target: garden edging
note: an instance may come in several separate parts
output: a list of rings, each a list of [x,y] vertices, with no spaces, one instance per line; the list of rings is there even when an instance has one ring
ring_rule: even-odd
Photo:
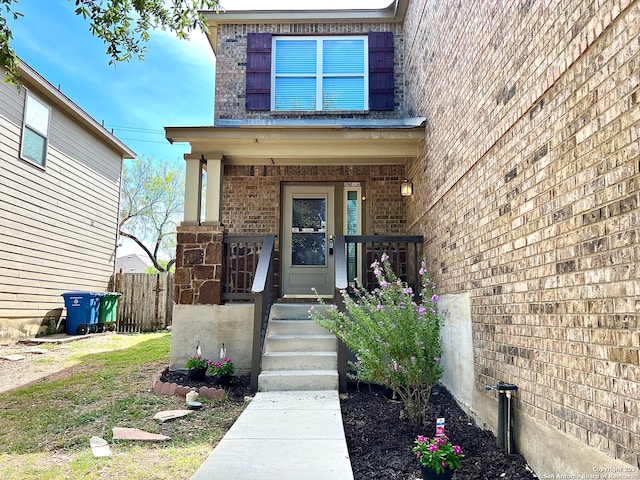
[[[203,386],[198,388],[196,387],[180,385],[175,383],[162,382],[161,377],[166,373],[168,373],[168,367],[156,374],[152,382],[152,389],[155,394],[174,395],[186,398],[186,394],[191,391],[196,391],[200,396],[210,400],[216,399],[220,401],[225,393],[224,389],[220,389],[213,387],[209,387]]]

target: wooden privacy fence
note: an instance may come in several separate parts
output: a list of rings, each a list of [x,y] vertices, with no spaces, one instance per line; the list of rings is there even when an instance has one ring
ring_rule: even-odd
[[[122,293],[118,306],[116,330],[122,333],[151,332],[168,327],[172,324],[173,288],[174,281],[173,273],[165,273],[156,274],[134,273],[117,273],[115,281],[116,291]]]

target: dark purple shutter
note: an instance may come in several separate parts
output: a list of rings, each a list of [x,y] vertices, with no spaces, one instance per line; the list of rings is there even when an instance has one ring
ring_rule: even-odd
[[[369,52],[369,111],[383,111],[394,110],[395,105],[394,86],[394,41],[392,32],[369,32],[368,36]]]
[[[270,110],[271,65],[271,33],[249,33],[247,37],[246,87],[246,110]]]

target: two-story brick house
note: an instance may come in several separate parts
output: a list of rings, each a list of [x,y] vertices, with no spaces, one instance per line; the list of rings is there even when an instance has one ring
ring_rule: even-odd
[[[274,270],[278,299],[306,297],[311,284],[324,293],[334,288],[330,237],[345,234],[413,234],[425,239],[423,250],[450,318],[443,329],[445,384],[469,413],[493,430],[497,429],[497,394],[484,388],[502,381],[519,385],[514,401],[515,444],[540,477],[555,478],[637,470],[640,445],[640,334],[638,330],[640,271],[637,267],[639,230],[640,110],[640,1],[615,0],[477,2],[398,0],[387,9],[366,11],[227,12],[209,15],[211,43],[217,58],[214,126],[167,128],[167,139],[192,144],[187,161],[186,213],[179,235],[173,363],[177,368],[199,338],[214,353],[223,340],[246,369],[255,358],[249,346],[254,337],[253,304],[219,304],[232,286],[223,269],[226,236],[275,234],[279,262]],[[414,195],[400,196],[405,178]],[[242,270],[254,273],[253,263]]]

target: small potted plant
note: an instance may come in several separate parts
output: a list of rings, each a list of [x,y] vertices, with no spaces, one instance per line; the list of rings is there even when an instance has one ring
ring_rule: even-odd
[[[207,374],[213,377],[214,383],[221,385],[226,385],[229,381],[233,375],[235,371],[235,367],[230,357],[225,357],[223,361],[211,362],[208,368]]]
[[[207,369],[211,363],[211,361],[203,357],[199,354],[197,354],[191,357],[190,357],[185,366],[189,372],[188,374],[190,379],[195,380],[204,380]]]
[[[452,478],[455,470],[461,466],[461,460],[464,456],[460,446],[452,444],[446,435],[442,434],[431,438],[427,438],[421,435],[417,437],[413,451],[416,455],[420,464],[421,472],[424,480],[448,480]]]

